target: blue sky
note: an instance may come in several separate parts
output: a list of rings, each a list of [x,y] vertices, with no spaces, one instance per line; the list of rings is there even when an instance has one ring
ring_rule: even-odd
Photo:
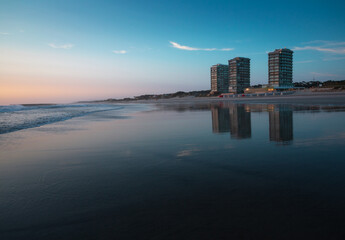
[[[0,104],[49,101],[56,102],[124,97],[147,93],[156,93],[210,89],[210,66],[217,63],[227,63],[228,59],[239,56],[251,58],[251,84],[267,83],[267,52],[279,48],[287,47],[294,50],[294,81],[312,80],[345,79],[345,3],[340,1],[202,1],[33,1],[0,0]]]

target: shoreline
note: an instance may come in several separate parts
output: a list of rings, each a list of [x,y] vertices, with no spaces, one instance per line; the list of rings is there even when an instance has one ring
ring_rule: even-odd
[[[209,97],[185,97],[177,98],[161,99],[153,100],[155,99],[143,100],[130,100],[108,101],[93,101],[93,103],[125,103],[156,104],[182,104],[205,103],[225,102],[244,103],[276,103],[280,104],[284,103],[289,104],[326,104],[345,105],[345,92],[343,91],[341,92],[296,92],[290,95],[276,96],[266,96],[244,97],[229,98]]]

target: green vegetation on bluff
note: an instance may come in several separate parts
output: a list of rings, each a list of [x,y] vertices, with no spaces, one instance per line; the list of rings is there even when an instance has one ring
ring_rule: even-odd
[[[187,92],[179,91],[174,93],[162,94],[147,94],[133,97],[133,98],[113,99],[107,99],[106,101],[110,102],[119,101],[126,101],[145,100],[149,100],[168,99],[173,98],[192,97],[206,97],[210,96],[210,90],[202,90],[200,91],[195,91]]]
[[[329,80],[327,81],[322,82],[320,81],[311,81],[307,82],[303,81],[301,82],[295,82],[294,85],[296,87],[315,88],[316,87],[328,88],[339,89],[345,89],[345,80],[341,80],[337,81],[333,80]]]

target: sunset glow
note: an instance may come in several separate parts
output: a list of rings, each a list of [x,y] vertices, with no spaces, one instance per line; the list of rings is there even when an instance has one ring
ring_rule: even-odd
[[[279,3],[257,5],[254,1],[245,9],[240,4],[223,1],[216,3],[201,3],[197,1],[183,2],[183,8],[179,7],[179,1],[162,4],[158,1],[153,1],[149,4],[139,1],[104,1],[100,4],[94,1],[19,1],[9,1],[1,0],[0,8],[0,104],[12,104],[26,102],[68,102],[82,100],[113,98],[149,93],[167,93],[176,91],[203,90],[209,89],[209,66],[218,63],[224,63],[237,55],[251,58],[251,84],[267,83],[267,52],[278,48],[287,47],[294,50],[294,81],[323,80],[340,80],[345,78],[344,62],[345,58],[345,35],[341,24],[332,24],[345,21],[341,8],[318,2],[298,2],[298,8],[293,8],[294,16],[290,15],[292,8],[282,8]],[[324,17],[333,16],[326,24],[316,13],[322,9]],[[280,25],[285,27],[279,34],[273,34],[271,29],[278,29]],[[78,8],[78,15],[73,14]]]

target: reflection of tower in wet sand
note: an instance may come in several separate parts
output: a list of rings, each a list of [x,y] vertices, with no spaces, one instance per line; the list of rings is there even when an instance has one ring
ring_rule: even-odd
[[[228,132],[230,131],[229,124],[229,112],[228,108],[215,107],[211,107],[212,117],[212,128],[213,132],[217,133]]]
[[[245,109],[244,105],[234,105],[229,108],[230,118],[230,128],[231,138],[243,139],[247,138],[251,138],[251,113]]]
[[[293,115],[292,110],[286,107],[280,106],[273,106],[273,105],[269,107],[270,111],[269,112],[269,131],[270,141],[274,141],[278,142],[287,143],[293,140]]]

